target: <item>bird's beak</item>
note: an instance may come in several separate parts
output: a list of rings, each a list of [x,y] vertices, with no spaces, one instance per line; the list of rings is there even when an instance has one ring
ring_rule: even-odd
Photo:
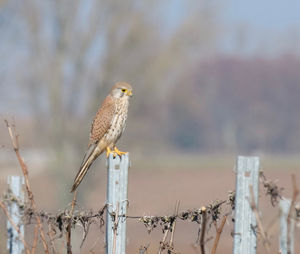
[[[133,95],[131,90],[128,90],[127,93],[128,96],[132,97]]]

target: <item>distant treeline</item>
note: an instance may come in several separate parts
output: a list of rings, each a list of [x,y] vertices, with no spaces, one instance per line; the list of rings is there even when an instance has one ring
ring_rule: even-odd
[[[277,58],[267,59],[253,58],[249,59],[233,57],[224,57],[202,62],[194,66],[191,70],[187,71],[173,91],[169,112],[170,129],[169,137],[173,144],[181,148],[200,149],[204,151],[232,151],[236,150],[248,152],[261,151],[278,153],[295,153],[300,151],[300,59],[288,55]]]

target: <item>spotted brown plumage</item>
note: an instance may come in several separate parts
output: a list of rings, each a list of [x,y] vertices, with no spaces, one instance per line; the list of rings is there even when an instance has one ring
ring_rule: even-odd
[[[113,99],[110,95],[108,95],[103,102],[96,115],[94,119],[91,127],[90,136],[90,143],[94,143],[101,139],[107,131],[111,126],[113,115],[115,114],[116,108],[115,103]]]
[[[98,111],[93,121],[90,133],[90,139],[88,147],[79,170],[75,178],[74,183],[71,189],[71,192],[75,191],[95,159],[106,149],[107,156],[111,153],[113,153],[114,157],[117,155],[121,156],[124,152],[119,151],[115,145],[118,140],[124,131],[126,123],[129,101],[129,99],[132,95],[132,87],[128,83],[122,82],[118,82],[113,87],[109,95],[106,97]]]

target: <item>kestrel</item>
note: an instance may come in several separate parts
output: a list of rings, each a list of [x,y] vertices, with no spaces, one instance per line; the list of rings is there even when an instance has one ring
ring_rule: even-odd
[[[126,123],[129,101],[129,99],[132,95],[132,87],[128,83],[122,82],[118,82],[113,86],[109,95],[105,98],[94,119],[91,127],[89,144],[81,165],[79,170],[75,178],[74,183],[70,192],[74,192],[86,174],[95,159],[106,150],[106,156],[108,157],[111,152],[115,156],[121,156],[126,153],[121,151],[116,147],[116,143],[124,131]]]

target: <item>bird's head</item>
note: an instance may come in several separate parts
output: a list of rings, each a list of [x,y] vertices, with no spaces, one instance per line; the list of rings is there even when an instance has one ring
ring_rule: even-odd
[[[115,98],[119,98],[130,97],[132,96],[132,89],[131,85],[125,82],[116,82],[111,91],[111,95]]]

